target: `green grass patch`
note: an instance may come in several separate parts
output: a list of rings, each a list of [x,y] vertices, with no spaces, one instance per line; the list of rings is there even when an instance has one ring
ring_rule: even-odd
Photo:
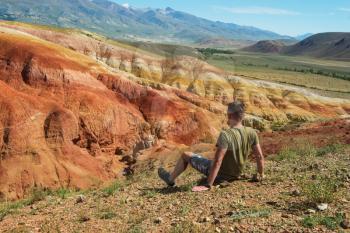
[[[22,201],[12,202],[5,202],[0,204],[0,221],[1,221],[8,215],[13,213],[18,209],[23,207],[27,205],[27,200],[20,200]]]
[[[345,150],[345,146],[341,144],[337,144],[331,144],[324,147],[318,149],[316,155],[319,156],[323,156],[328,154],[332,154],[343,153]]]
[[[31,205],[37,202],[44,200],[46,197],[47,196],[52,194],[53,192],[51,190],[39,187],[34,187],[32,190],[30,195],[28,199],[27,200],[27,205]]]
[[[187,192],[191,192],[193,187],[197,185],[198,185],[197,181],[190,181],[185,184],[181,186],[181,191]]]
[[[315,146],[314,146],[310,143],[304,143],[296,142],[293,146],[285,147],[281,150],[278,152],[276,156],[272,157],[272,160],[277,161],[292,161],[298,159],[308,159],[316,156],[317,154],[317,150]]]
[[[172,233],[195,233],[214,232],[214,229],[205,228],[204,226],[199,226],[194,224],[193,222],[189,221],[184,221],[182,222],[177,224],[171,228],[169,232]]]
[[[320,215],[308,216],[303,219],[301,223],[302,225],[303,226],[309,228],[314,228],[319,225],[322,225],[326,227],[331,230],[335,230],[339,228],[340,223],[344,220],[344,214],[342,213],[338,213],[334,216],[324,216]]]
[[[280,151],[279,151],[277,155],[272,158],[272,160],[277,161],[290,161],[296,159],[298,156],[297,152],[294,150],[290,148],[285,148]]]
[[[188,214],[191,209],[191,207],[187,205],[183,205],[180,210],[180,214],[183,216]]]
[[[107,196],[109,196],[113,195],[118,192],[121,188],[125,186],[125,183],[120,182],[122,181],[116,180],[118,181],[115,181],[111,184],[103,189],[102,188],[102,192]]]
[[[49,189],[40,187],[33,187],[27,196],[27,198],[18,201],[10,202],[4,202],[0,203],[0,221],[4,219],[4,217],[10,214],[15,213],[18,209],[31,205],[35,204],[37,202],[44,200],[47,196],[51,195],[52,196],[57,196],[63,199],[65,199],[66,198],[68,194],[72,193],[72,191],[68,189],[63,188],[53,191]]]
[[[154,189],[147,189],[143,191],[141,195],[147,198],[151,198],[156,196],[157,195],[157,191]]]
[[[143,229],[142,228],[140,225],[135,225],[133,226],[126,232],[131,233],[144,233],[147,232]]]
[[[243,210],[235,212],[230,215],[230,218],[235,221],[247,218],[254,218],[267,217],[271,215],[271,210],[269,209],[250,209],[246,210]]]
[[[339,181],[333,178],[322,177],[318,177],[314,180],[310,178],[304,177],[299,181],[299,185],[308,202],[316,204],[319,203],[330,203],[334,201],[336,197],[337,192],[337,188],[339,185]]]
[[[57,190],[56,189],[55,194],[62,199],[66,199],[68,195],[69,196],[72,192],[72,191],[68,189],[64,188],[61,188]]]
[[[117,215],[112,209],[108,208],[106,209],[104,209],[100,210],[99,216],[97,216],[101,219],[112,219],[116,217]]]

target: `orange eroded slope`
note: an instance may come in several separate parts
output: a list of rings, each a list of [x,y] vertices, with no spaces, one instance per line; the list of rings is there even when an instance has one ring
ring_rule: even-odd
[[[13,199],[20,198],[34,186],[53,187],[72,187],[85,188],[107,182],[121,174],[124,166],[115,152],[121,149],[134,153],[153,144],[159,138],[179,143],[191,144],[203,140],[212,140],[222,122],[221,117],[203,108],[198,107],[180,97],[173,89],[156,90],[138,84],[110,72],[90,58],[60,46],[25,35],[0,33],[0,152],[1,156],[0,189],[1,196]],[[206,106],[212,104],[204,99],[200,101]],[[193,99],[199,98],[193,95]]]

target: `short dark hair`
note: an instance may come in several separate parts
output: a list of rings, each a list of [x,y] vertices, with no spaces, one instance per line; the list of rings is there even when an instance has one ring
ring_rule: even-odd
[[[227,112],[228,114],[233,116],[234,118],[238,120],[242,120],[244,118],[245,110],[245,104],[243,102],[239,101],[235,101],[231,103],[228,106]]]

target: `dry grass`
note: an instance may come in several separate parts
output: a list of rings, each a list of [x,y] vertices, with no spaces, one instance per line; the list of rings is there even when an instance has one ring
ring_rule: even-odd
[[[76,203],[77,193],[71,192],[63,197],[56,193],[48,193],[29,205],[21,202],[2,205],[1,211],[3,219],[0,225],[0,231],[5,231],[18,229],[19,224],[29,230],[40,229],[44,232],[56,231],[61,232],[90,232],[95,231],[112,232],[213,232],[217,227],[226,233],[236,229],[244,232],[259,231],[267,231],[280,232],[286,229],[293,231],[314,232],[322,229],[330,232],[339,228],[339,213],[348,213],[350,209],[349,203],[350,199],[348,175],[350,171],[347,165],[350,154],[350,147],[341,145],[319,149],[306,145],[300,146],[293,151],[293,156],[286,156],[293,148],[286,149],[277,156],[278,159],[268,160],[266,169],[267,179],[261,183],[252,183],[247,180],[237,181],[225,188],[218,188],[210,192],[192,193],[191,189],[202,176],[190,168],[177,182],[178,188],[167,188],[157,177],[155,169],[150,170],[149,163],[145,166],[140,162],[138,173],[124,181],[120,181],[104,189],[88,191],[84,194],[86,198],[82,203]],[[319,182],[323,176],[337,181],[337,188],[333,196],[334,200],[330,205],[330,210],[312,215],[305,214],[306,210],[313,207],[311,202],[323,196],[324,192],[315,192],[313,196],[300,186],[300,179],[304,177],[312,177],[317,174],[317,179],[307,179],[307,185]],[[255,172],[255,164],[250,164],[247,168],[247,175]],[[292,195],[293,190],[300,190],[301,194],[297,196]],[[158,165],[156,160],[152,167]],[[155,221],[160,217],[161,222]]]

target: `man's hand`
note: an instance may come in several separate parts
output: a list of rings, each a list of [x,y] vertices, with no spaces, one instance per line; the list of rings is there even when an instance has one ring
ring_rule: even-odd
[[[253,179],[252,180],[256,182],[261,181],[264,179],[264,158],[260,144],[258,144],[253,147],[253,151],[256,159],[257,167],[257,173],[255,177],[253,175]]]
[[[261,182],[265,179],[265,175],[264,174],[256,173],[258,174],[254,174],[252,178],[252,181],[255,182]]]
[[[206,186],[194,186],[192,189],[193,192],[201,192],[210,190],[210,188]]]
[[[218,148],[215,154],[215,157],[209,173],[209,175],[207,179],[207,184],[210,186],[212,186],[216,178],[222,163],[224,157],[227,150],[227,148],[225,149]]]

